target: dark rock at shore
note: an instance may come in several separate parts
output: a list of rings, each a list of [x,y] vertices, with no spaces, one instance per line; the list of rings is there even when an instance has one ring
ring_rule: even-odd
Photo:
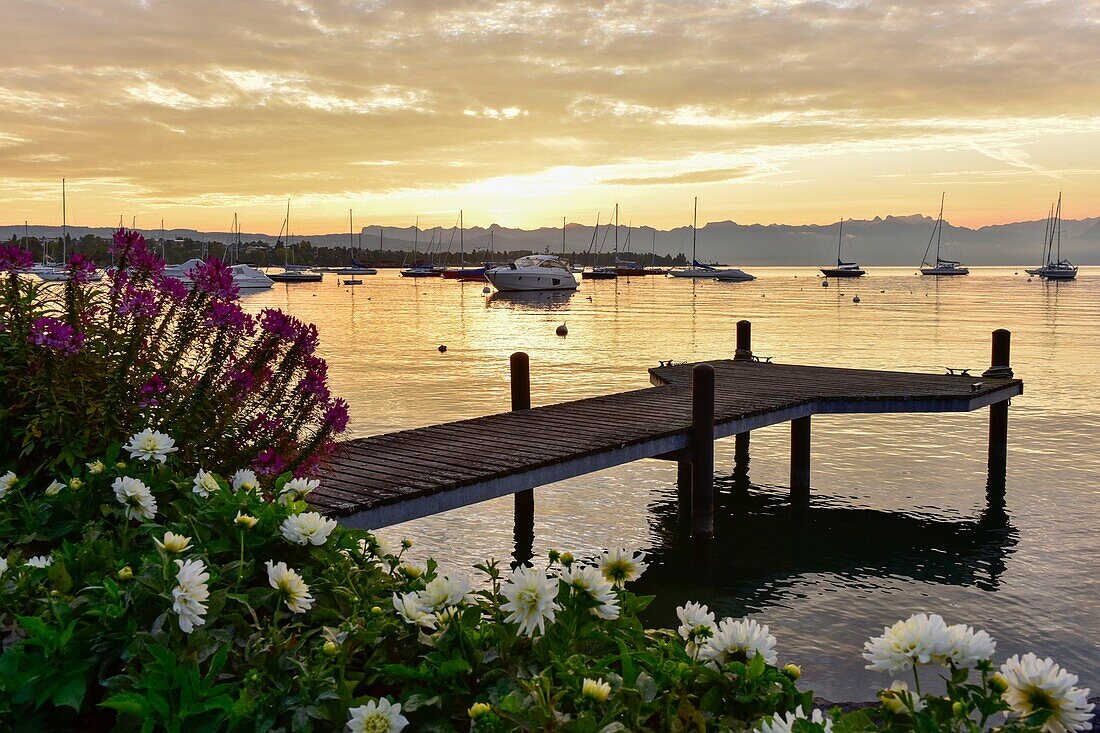
[[[834,707],[839,707],[843,713],[848,713],[858,710],[875,707],[877,702],[833,702],[819,697],[815,697],[813,703],[816,708],[820,708],[824,710],[828,710]],[[1087,729],[1085,733],[1100,733],[1100,696],[1089,698],[1089,700],[1094,706],[1094,715],[1091,727]]]

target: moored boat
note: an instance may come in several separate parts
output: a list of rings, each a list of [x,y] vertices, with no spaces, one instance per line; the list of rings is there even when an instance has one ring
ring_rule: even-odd
[[[941,207],[937,221],[924,255],[920,269],[920,274],[928,276],[963,276],[969,274],[969,269],[958,261],[943,259],[940,254],[941,250],[943,211],[945,194],[941,194]],[[936,254],[934,263],[929,263],[927,257],[934,239],[936,246]]]
[[[557,256],[545,254],[536,254],[519,258],[511,266],[489,269],[485,274],[486,279],[498,290],[503,291],[568,290],[575,290],[578,286],[576,279],[566,264]]]
[[[1043,259],[1046,263],[1039,267],[1025,270],[1027,274],[1050,280],[1074,280],[1079,269],[1067,259],[1061,257],[1060,250],[1061,220],[1061,193],[1060,191],[1056,209],[1052,207],[1051,213],[1048,218],[1043,247]]]
[[[818,269],[827,277],[846,278],[854,278],[863,276],[865,272],[857,262],[844,262],[841,258],[841,248],[843,240],[843,219],[839,224],[838,242],[837,249],[837,263],[835,267],[823,267]]]

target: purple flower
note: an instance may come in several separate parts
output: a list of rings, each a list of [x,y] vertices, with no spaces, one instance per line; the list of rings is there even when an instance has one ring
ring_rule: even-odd
[[[155,406],[159,404],[159,396],[167,392],[167,388],[160,376],[155,373],[140,389],[140,395],[141,399],[138,403],[139,406]]]
[[[229,391],[238,397],[251,391],[255,385],[255,376],[251,371],[246,368],[234,368],[227,373],[226,378],[229,383]]]
[[[135,230],[128,230],[121,228],[113,235],[113,242],[109,249],[120,269],[129,268],[139,272],[157,275],[163,272],[165,265],[164,261],[148,248],[143,235]]]
[[[83,347],[84,335],[75,331],[73,327],[67,323],[58,319],[50,317],[40,317],[32,323],[28,338],[32,344],[43,346],[59,354],[66,355],[77,353]]]
[[[277,418],[271,418],[266,413],[260,412],[252,422],[250,430],[254,433],[258,432],[275,433],[282,427],[282,421]]]
[[[176,278],[164,276],[159,276],[154,279],[154,284],[158,289],[172,300],[178,303],[186,299],[188,292],[186,285],[180,280]]]
[[[252,462],[252,467],[255,472],[260,475],[277,475],[283,472],[287,465],[287,461],[273,449],[268,448],[261,451]]]
[[[296,386],[297,390],[304,394],[312,395],[318,398],[322,401],[328,400],[330,393],[326,383],[327,379],[327,365],[321,360],[320,366],[309,370]]]
[[[276,336],[286,341],[296,340],[301,324],[298,320],[276,309],[265,309],[261,312],[260,321],[261,328],[266,332]]]
[[[253,320],[237,303],[223,300],[213,300],[209,305],[205,314],[205,325],[225,328],[231,331],[242,332],[252,335],[254,328]]]
[[[349,420],[348,408],[348,404],[343,398],[338,398],[329,402],[324,413],[322,421],[325,426],[336,433],[341,433],[345,431]]]
[[[96,263],[92,260],[80,253],[74,253],[68,266],[68,270],[71,281],[82,284],[90,282],[94,279],[96,271]]]
[[[298,346],[301,347],[306,354],[313,354],[319,344],[319,337],[318,330],[314,324],[299,324],[300,326],[297,342]]]
[[[238,299],[239,289],[233,279],[232,272],[226,264],[215,258],[209,256],[205,261],[196,266],[190,273],[195,289],[201,292],[209,294],[221,300],[234,300]]]
[[[145,289],[140,289],[128,284],[118,307],[118,312],[123,315],[130,314],[140,317],[153,317],[157,315],[160,307],[154,291]]]
[[[4,245],[0,247],[0,272],[21,272],[33,266],[34,261],[31,252],[15,245]]]

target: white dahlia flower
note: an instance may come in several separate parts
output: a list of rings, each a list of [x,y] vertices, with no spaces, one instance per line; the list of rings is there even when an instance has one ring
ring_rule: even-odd
[[[153,519],[158,508],[157,503],[149,488],[139,479],[128,477],[117,477],[112,485],[117,501],[124,506],[125,516],[129,519],[138,519],[149,520]]]
[[[337,525],[336,520],[328,519],[316,512],[306,512],[287,517],[280,526],[282,537],[288,541],[300,545],[311,544],[317,546],[323,545]]]
[[[268,560],[265,564],[268,574],[269,584],[274,588],[280,591],[287,606],[293,613],[303,613],[310,609],[315,600],[309,593],[309,587],[295,570],[288,568],[285,562],[279,562],[277,565]]]
[[[709,611],[706,605],[690,602],[677,608],[676,612],[681,624],[677,630],[680,635],[685,641],[685,649],[692,658],[698,659],[701,650],[707,640],[713,637],[717,629],[715,622],[715,614]]]
[[[316,489],[320,484],[319,480],[315,480],[302,478],[293,478],[285,483],[278,497],[279,503],[285,505],[291,501],[303,498]]]
[[[627,583],[638,579],[649,566],[643,562],[645,556],[644,553],[635,554],[624,548],[617,548],[605,552],[600,559],[600,569],[606,579],[617,587],[622,587]]]
[[[1041,659],[1032,652],[1021,656],[1015,655],[1007,660],[1000,668],[1000,672],[1007,682],[1009,688],[1002,694],[1015,716],[1026,717],[1044,711],[1051,714],[1042,725],[1044,733],[1064,733],[1068,731],[1081,731],[1089,729],[1093,705],[1088,702],[1089,689],[1076,687],[1078,676],[1069,673],[1049,658]]]
[[[350,733],[398,733],[408,725],[408,720],[401,713],[401,705],[389,702],[387,698],[380,698],[377,702],[371,701],[365,705],[349,709],[349,720],[346,727]]]
[[[204,604],[209,598],[208,585],[209,575],[204,564],[201,560],[174,561],[179,568],[176,576],[177,585],[172,591],[173,600],[172,609],[179,617],[179,626],[184,633],[191,634],[195,627],[205,624],[204,616],[207,610]]]
[[[793,713],[789,712],[785,714],[775,713],[772,718],[764,718],[759,725],[759,733],[792,733],[796,720],[808,720],[812,723],[822,726],[827,733],[832,733],[832,721],[824,716],[820,710],[814,709],[808,718],[800,705]]]
[[[243,512],[239,510],[234,520],[235,524],[244,528],[249,529],[255,526],[259,521],[257,517],[247,514],[241,513]]]
[[[426,584],[424,590],[418,593],[420,603],[428,610],[434,612],[469,600],[471,589],[469,582],[461,578],[451,578],[447,576],[438,576]]]
[[[122,446],[129,452],[131,458],[147,461],[154,460],[164,464],[167,454],[177,450],[172,437],[149,428],[131,436],[130,441]]]
[[[595,680],[588,678],[584,678],[582,685],[582,695],[597,702],[604,702],[610,694],[611,690],[610,684],[601,678]]]
[[[907,670],[916,665],[942,664],[952,650],[951,635],[942,617],[920,613],[886,628],[881,636],[871,638],[865,645],[864,659],[869,662],[867,669],[894,673]]]
[[[400,617],[410,625],[419,626],[431,630],[436,628],[437,618],[425,606],[418,593],[393,594],[393,606]]]
[[[31,567],[40,569],[48,567],[52,565],[52,556],[33,556],[27,559],[26,564]]]
[[[592,614],[606,620],[618,619],[620,612],[617,596],[610,581],[595,566],[583,566],[578,563],[574,563],[561,571],[560,578],[569,586],[587,594],[597,605],[590,610]]]
[[[970,668],[980,661],[992,659],[995,652],[996,642],[984,630],[975,630],[971,627],[963,624],[948,626],[949,646],[946,659],[959,668]]]
[[[203,498],[208,498],[211,493],[217,491],[219,486],[214,475],[200,468],[193,480],[192,492]]]
[[[727,618],[720,622],[713,634],[700,648],[700,658],[711,660],[720,665],[733,661],[746,661],[759,654],[763,655],[765,662],[772,665],[776,664],[777,656],[775,651],[776,639],[769,632],[769,627],[747,618],[736,620]]]
[[[560,587],[557,578],[549,578],[541,571],[534,568],[518,567],[510,575],[500,590],[508,601],[500,606],[501,610],[509,613],[505,620],[510,623],[517,623],[520,627],[518,631],[529,636],[533,636],[536,628],[544,634],[546,623],[554,621],[556,611],[560,609],[555,600]]]
[[[85,464],[89,474],[95,475],[103,473],[106,467],[102,460],[96,460]]]
[[[177,534],[170,531],[165,533],[163,540],[153,539],[158,548],[167,553],[174,554],[178,554],[183,552],[191,547],[191,537]]]
[[[0,498],[3,498],[14,486],[19,481],[18,477],[14,472],[9,470],[0,477]]]
[[[231,484],[234,490],[256,491],[259,487],[259,481],[255,472],[249,469],[240,469],[232,475]]]
[[[57,496],[65,487],[66,485],[54,479],[46,488],[43,493],[47,496]]]

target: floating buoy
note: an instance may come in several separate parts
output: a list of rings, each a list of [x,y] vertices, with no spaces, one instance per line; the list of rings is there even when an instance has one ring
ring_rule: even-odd
[[[1032,280],[1032,278],[1030,277],[1028,277],[1027,282],[1031,282]]]
[[[563,323],[556,328],[556,335],[563,337],[568,335],[568,330],[567,325]]]
[[[590,296],[588,296],[587,299],[588,301],[592,301],[594,299]]]
[[[880,293],[885,293],[885,290],[880,290]]]
[[[485,286],[482,291],[485,295],[491,293],[491,289],[489,286]]]
[[[857,304],[861,302],[861,300],[859,296],[854,296],[852,300],[854,302],[852,303],[857,303]]]
[[[445,345],[440,345],[437,350],[441,353],[445,353],[447,350],[447,346]]]
[[[822,287],[826,287],[825,288],[829,287],[829,284],[827,280],[826,280],[822,282]]]
[[[1013,273],[1015,274],[1013,275],[1018,275],[1018,271],[1017,271]]]

